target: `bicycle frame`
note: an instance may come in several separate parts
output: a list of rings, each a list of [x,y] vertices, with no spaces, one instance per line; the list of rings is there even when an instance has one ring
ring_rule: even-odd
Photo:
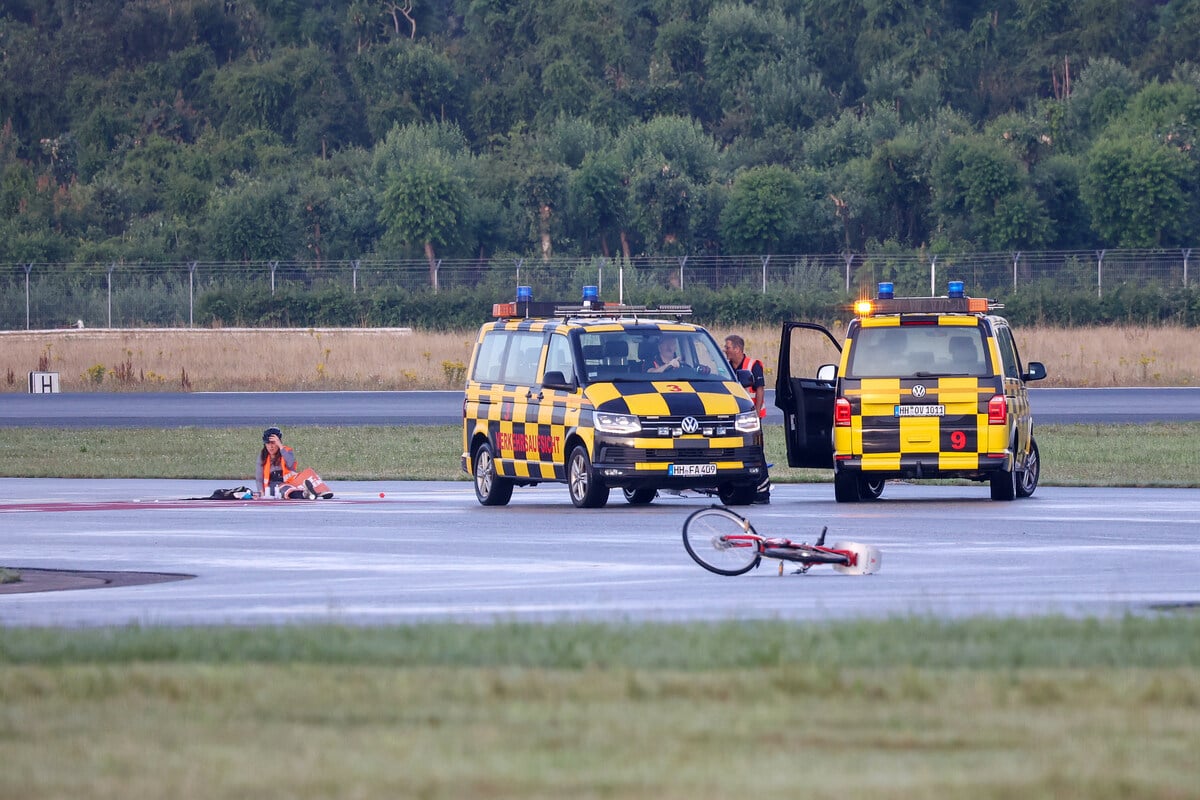
[[[805,570],[815,564],[838,564],[849,567],[858,565],[858,555],[855,551],[794,542],[783,538],[763,539],[760,545],[761,556],[782,561],[800,562]]]

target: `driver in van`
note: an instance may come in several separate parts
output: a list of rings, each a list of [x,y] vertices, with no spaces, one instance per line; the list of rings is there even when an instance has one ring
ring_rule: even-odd
[[[674,370],[683,369],[689,372],[693,370],[697,374],[703,376],[711,373],[711,368],[704,364],[693,365],[684,360],[680,354],[680,343],[678,337],[669,334],[662,337],[658,344],[657,352],[646,371],[650,373],[663,373]]]
[[[658,352],[652,361],[651,366],[647,368],[647,372],[654,373],[661,373],[671,369],[678,369],[682,362],[679,356],[679,343],[676,336],[663,336],[658,343]]]

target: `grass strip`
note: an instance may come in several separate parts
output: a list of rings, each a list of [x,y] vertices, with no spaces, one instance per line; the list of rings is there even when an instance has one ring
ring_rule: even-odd
[[[1172,615],[1148,618],[930,621],[907,619],[832,625],[749,623],[614,626],[448,625],[390,628],[7,630],[0,640],[0,729],[7,767],[0,771],[0,796],[52,798],[392,798],[793,798],[1174,798],[1194,796],[1200,728],[1200,617]]]
[[[736,621],[706,624],[504,624],[480,626],[445,624],[367,628],[344,626],[305,626],[182,628],[132,627],[73,630],[12,627],[0,640],[0,664],[68,665],[109,663],[312,664],[397,666],[510,667],[549,669],[656,669],[687,670],[758,669],[800,664],[822,668],[1019,669],[1042,668],[1200,668],[1200,614],[1179,613],[1157,616],[1078,620],[1060,617],[1025,619],[977,619],[949,622],[917,617],[820,625],[788,622]]]
[[[259,428],[103,429],[66,430],[10,428],[0,434],[0,475],[10,477],[126,478],[209,479],[237,483],[250,481],[261,442]],[[1140,425],[1047,425],[1037,427],[1043,485],[1157,487],[1200,487],[1200,453],[1193,444],[1200,436],[1200,423],[1155,423]],[[313,467],[328,480],[466,480],[460,469],[461,427],[443,426],[290,427],[285,433],[303,465]],[[831,471],[787,468],[782,426],[766,427],[766,448],[775,483],[830,482]]]

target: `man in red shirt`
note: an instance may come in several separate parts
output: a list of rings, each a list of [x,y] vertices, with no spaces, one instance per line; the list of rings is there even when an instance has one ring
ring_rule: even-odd
[[[742,336],[735,334],[731,334],[724,339],[724,352],[734,370],[748,370],[752,376],[752,383],[747,389],[753,400],[760,419],[765,418],[767,412],[765,404],[765,370],[761,361],[747,356],[744,351],[745,343]],[[770,476],[765,476],[758,488],[758,492],[754,503],[767,505],[770,501]]]

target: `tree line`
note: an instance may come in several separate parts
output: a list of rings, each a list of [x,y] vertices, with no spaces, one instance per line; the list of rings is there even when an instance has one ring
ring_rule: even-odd
[[[1200,64],[1200,4],[1193,0],[771,0],[751,4],[735,0],[242,0],[7,0],[0,10],[0,263],[125,263],[290,260],[320,263],[372,256],[391,258],[613,257],[897,251],[947,252],[1191,246],[1200,217]]]

